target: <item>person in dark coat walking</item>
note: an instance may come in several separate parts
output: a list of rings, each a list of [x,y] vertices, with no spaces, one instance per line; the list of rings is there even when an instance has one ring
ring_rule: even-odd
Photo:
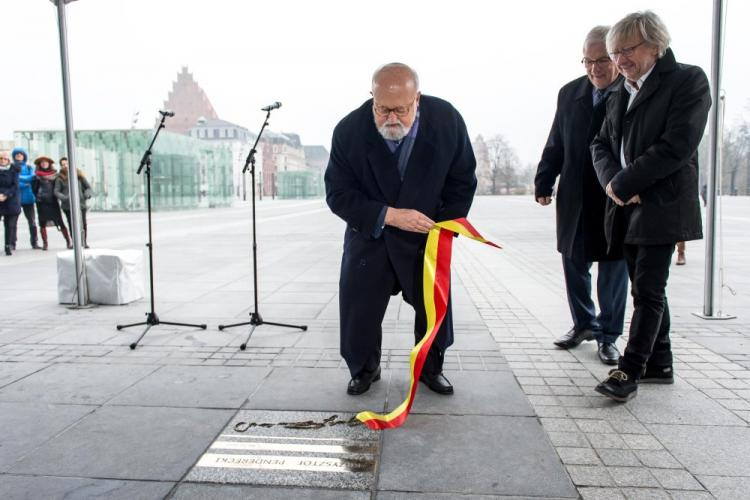
[[[669,45],[670,37],[666,27],[656,14],[647,11],[630,14],[613,26],[607,38],[608,52],[625,79],[615,90],[608,101],[606,118],[591,147],[594,165],[599,181],[609,197],[605,219],[605,231],[611,247],[622,247],[629,271],[634,308],[627,345],[616,369],[595,390],[617,401],[625,401],[637,395],[637,382],[673,383],[672,351],[669,337],[670,319],[666,290],[670,265],[676,242],[702,238],[698,182],[697,148],[703,136],[711,103],[709,85],[705,74],[699,67],[678,63]]]
[[[18,173],[19,179],[19,192],[21,207],[28,224],[30,236],[30,241],[32,249],[40,249],[38,242],[35,207],[36,200],[34,195],[32,186],[35,175],[35,170],[33,166],[28,163],[28,154],[24,148],[16,147],[11,154],[13,164]],[[16,232],[14,232],[14,238],[12,242],[12,249],[15,250],[16,242]]]
[[[415,308],[415,340],[420,340],[425,333],[426,323],[422,293],[422,275],[423,257],[427,234],[435,222],[467,216],[476,189],[475,158],[463,119],[451,104],[441,99],[420,94],[418,76],[414,70],[402,63],[390,63],[378,69],[372,77],[372,98],[341,120],[334,130],[330,159],[325,173],[326,199],[331,210],[346,222],[339,288],[341,353],[347,364],[352,378],[347,389],[348,394],[362,394],[369,389],[372,382],[379,380],[382,332],[381,324],[391,295],[402,292],[404,299]],[[453,327],[450,306],[425,363],[421,379],[431,390],[441,394],[452,394],[453,387],[442,372],[444,352],[453,343]]]
[[[21,212],[21,205],[19,191],[19,173],[17,168],[11,164],[9,152],[4,150],[0,152],[0,216],[3,220],[4,228],[4,251],[7,256],[12,255],[13,245],[15,241],[15,235],[18,217]]]
[[[43,243],[43,250],[48,250],[48,244],[47,227],[54,225],[61,231],[65,239],[67,248],[71,250],[72,244],[68,231],[62,219],[62,215],[58,201],[54,194],[54,187],[57,173],[53,167],[54,161],[47,157],[42,156],[36,159],[34,163],[37,167],[33,187],[34,194],[36,198],[39,221],[40,231]]]
[[[61,208],[65,214],[69,229],[73,230],[71,219],[71,208],[68,178],[68,158],[64,157],[59,159],[61,168],[54,185],[54,195],[59,200]],[[81,221],[83,233],[83,244],[84,248],[89,248],[87,241],[87,200],[93,196],[93,191],[82,170],[76,168],[76,174],[78,181],[79,204],[81,216]]]
[[[554,342],[563,349],[576,347],[584,340],[597,339],[599,359],[606,364],[617,364],[619,353],[615,344],[623,329],[628,280],[627,269],[620,249],[608,254],[603,223],[607,195],[599,184],[592,164],[589,146],[604,119],[606,104],[612,89],[622,81],[606,50],[606,37],[609,27],[597,26],[588,33],[584,42],[582,63],[587,74],[567,84],[559,91],[556,115],[535,176],[535,198],[538,203],[545,206],[550,204],[555,180],[559,177],[556,206],[557,218],[557,247],[562,256],[567,295],[573,321],[571,330]],[[591,295],[591,262],[598,262],[597,294],[600,310],[598,316]]]

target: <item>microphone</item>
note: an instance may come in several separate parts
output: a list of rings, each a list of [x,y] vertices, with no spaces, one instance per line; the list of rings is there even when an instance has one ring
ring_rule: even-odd
[[[162,116],[167,117],[172,117],[176,114],[173,111],[169,110],[160,110],[159,112]]]
[[[268,112],[281,107],[282,103],[277,101],[273,103],[260,109],[264,111]]]

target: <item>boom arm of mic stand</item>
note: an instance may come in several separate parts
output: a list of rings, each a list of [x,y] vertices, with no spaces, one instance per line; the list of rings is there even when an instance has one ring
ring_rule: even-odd
[[[145,151],[136,174],[139,176],[146,165],[150,165],[150,159],[152,152],[152,148],[158,136],[161,129],[165,128],[165,123],[166,115],[162,115],[161,121],[147,150]]]
[[[242,171],[243,174],[246,173],[250,165],[255,165],[255,155],[257,151],[257,146],[260,140],[264,130],[268,124],[268,121],[272,110],[268,110],[264,122],[248,155],[246,159],[245,165]]]

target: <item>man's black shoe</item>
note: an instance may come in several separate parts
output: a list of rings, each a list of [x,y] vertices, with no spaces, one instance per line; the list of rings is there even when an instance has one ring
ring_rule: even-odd
[[[619,402],[625,402],[637,395],[637,382],[625,372],[618,369],[610,370],[608,378],[596,386],[595,390],[599,393]]]
[[[372,383],[381,379],[381,370],[378,366],[375,371],[371,372],[364,371],[359,374],[350,380],[347,389],[347,393],[351,395],[360,395],[368,391]]]
[[[672,367],[649,367],[647,366],[642,377],[637,381],[640,383],[663,384],[674,384],[674,376]]]
[[[611,365],[617,365],[619,360],[620,355],[615,343],[611,342],[598,342],[598,354],[599,358],[604,364]]]
[[[428,375],[423,372],[420,376],[420,381],[424,383],[432,391],[442,395],[448,395],[453,394],[454,390],[453,387],[446,377],[441,373],[434,375]]]
[[[594,334],[592,330],[586,329],[577,330],[574,326],[564,335],[555,341],[554,344],[564,349],[574,348],[584,341],[594,340]]]

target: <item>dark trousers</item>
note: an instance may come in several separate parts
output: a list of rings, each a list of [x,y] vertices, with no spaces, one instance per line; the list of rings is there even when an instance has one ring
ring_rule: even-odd
[[[33,204],[22,205],[23,213],[27,221],[29,227],[30,237],[30,242],[33,247],[37,245],[38,239],[37,232],[36,219],[35,204],[31,203]],[[14,247],[16,244],[16,230],[14,233],[12,244]]]
[[[571,256],[562,255],[567,296],[575,330],[589,329],[593,331],[596,339],[601,342],[614,342],[622,334],[627,296],[628,274],[624,259],[598,262],[597,295],[600,311],[598,315],[591,295],[592,289],[590,269],[593,263],[585,260],[584,236],[581,222],[579,219]]]
[[[87,230],[87,221],[86,216],[87,210],[81,210],[81,215],[82,229],[85,233]],[[73,227],[72,229],[71,214],[71,210],[64,210],[64,211],[68,225],[72,233]]]
[[[340,335],[340,350],[353,378],[363,371],[373,371],[379,366],[381,358],[382,340],[382,322],[391,296],[401,292],[405,301],[415,308],[414,334],[416,343],[424,336],[427,322],[423,303],[421,265],[415,266],[415,276],[406,283],[400,283],[397,275],[388,257],[385,244],[381,241],[371,243],[368,258],[360,258],[353,251],[351,255],[345,251],[342,261],[342,270],[339,288],[339,298],[341,330]],[[429,352],[422,372],[428,374],[437,374],[441,372],[445,349],[452,344],[453,340],[451,301],[449,297],[446,315]],[[424,255],[421,251],[416,260],[421,264]]]
[[[4,245],[7,247],[14,246],[16,239],[16,235],[18,214],[10,215],[4,214],[0,216],[3,220],[4,230]]]
[[[639,378],[646,366],[653,367],[671,367],[672,363],[671,343],[669,338],[670,320],[666,291],[669,269],[675,244],[659,245],[626,245],[624,247],[624,254],[630,276],[634,310],[631,322],[628,342],[625,350],[619,361],[619,367],[633,378]]]

